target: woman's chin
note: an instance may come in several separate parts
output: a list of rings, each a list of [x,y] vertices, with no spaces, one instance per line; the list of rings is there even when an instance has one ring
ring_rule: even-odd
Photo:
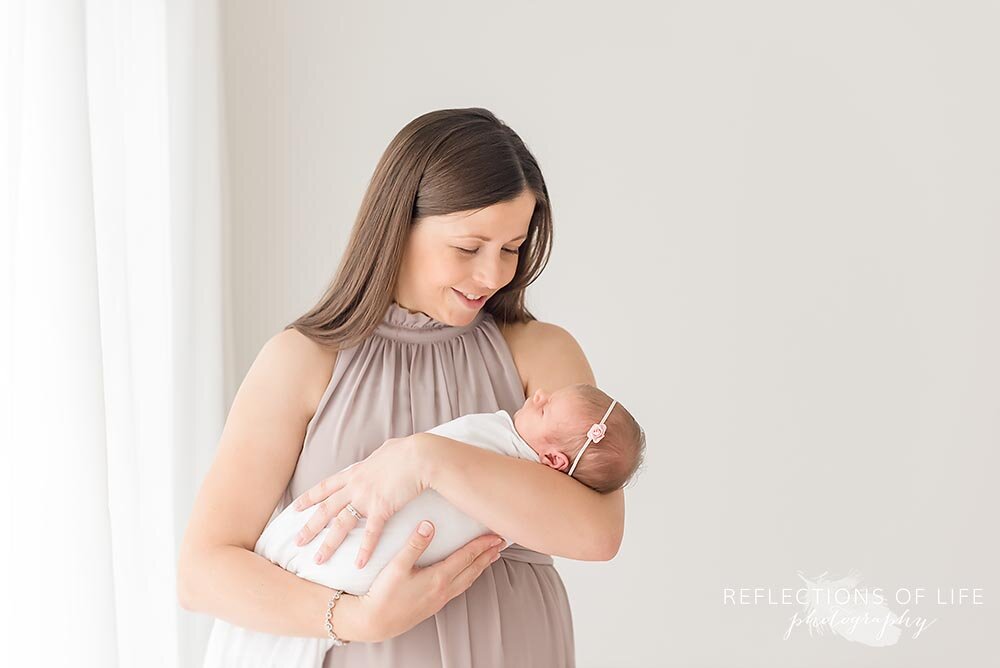
[[[465,309],[459,309],[451,308],[444,310],[443,315],[446,319],[440,321],[446,324],[455,327],[463,327],[470,324],[475,320],[477,313],[469,311]]]

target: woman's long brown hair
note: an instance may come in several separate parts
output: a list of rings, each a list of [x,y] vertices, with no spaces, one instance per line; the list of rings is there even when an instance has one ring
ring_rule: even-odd
[[[516,133],[485,108],[437,110],[413,119],[393,138],[380,159],[365,194],[348,243],[336,273],[317,305],[283,329],[293,328],[321,344],[341,349],[358,344],[374,331],[392,301],[407,238],[412,224],[423,217],[479,209],[515,198],[527,188],[533,193],[536,203],[513,279],[489,299],[483,307],[500,323],[523,322],[535,319],[525,306],[525,289],[538,277],[548,261],[552,244],[552,216],[546,185],[535,158]]]

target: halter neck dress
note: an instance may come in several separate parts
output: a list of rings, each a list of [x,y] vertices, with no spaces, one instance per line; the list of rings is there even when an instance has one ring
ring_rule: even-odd
[[[318,481],[368,456],[386,440],[426,430],[465,414],[505,410],[512,414],[525,402],[525,393],[509,348],[491,314],[482,310],[468,326],[450,326],[419,312],[413,313],[393,301],[375,332],[357,346],[339,351],[329,384],[308,426],[300,458],[276,513]],[[467,590],[450,601],[440,611],[401,635],[380,643],[357,642],[330,649],[323,668],[501,668],[507,666],[556,668],[575,665],[572,619],[566,591],[551,557],[513,543]]]

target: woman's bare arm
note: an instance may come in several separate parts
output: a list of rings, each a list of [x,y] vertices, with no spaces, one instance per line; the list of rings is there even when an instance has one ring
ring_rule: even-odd
[[[424,450],[421,459],[427,465],[422,475],[425,482],[457,507],[509,540],[540,552],[581,560],[610,560],[617,554],[624,532],[624,492],[620,490],[605,494],[598,493],[566,475],[535,463],[508,457],[436,435],[422,434],[418,442]],[[570,334],[560,327],[535,321],[504,331],[525,384],[526,397],[541,387],[549,392],[574,383],[595,384],[594,375],[580,346]]]
[[[317,345],[294,330],[285,330],[264,344],[234,399],[214,461],[197,496],[178,558],[178,598],[184,609],[206,613],[250,629],[291,636],[325,637],[325,610],[332,590],[295,576],[253,552],[253,548],[294,471],[311,415],[306,378],[316,377]],[[368,640],[370,634],[355,596],[344,596],[336,605],[334,624],[342,638]]]
[[[624,493],[620,490],[606,494],[598,493],[566,475],[540,464],[503,455],[434,434],[420,434],[414,437],[425,455],[420,458],[427,463],[425,478],[428,485],[469,516],[473,517],[507,540],[541,552],[578,560],[603,561],[612,559],[617,553],[622,537],[624,506]]]

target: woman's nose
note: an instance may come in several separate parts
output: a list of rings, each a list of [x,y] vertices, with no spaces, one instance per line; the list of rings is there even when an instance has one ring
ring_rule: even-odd
[[[489,257],[484,254],[482,261],[478,264],[474,277],[474,281],[478,284],[494,292],[505,284],[503,276],[505,269],[500,258],[493,257]]]

